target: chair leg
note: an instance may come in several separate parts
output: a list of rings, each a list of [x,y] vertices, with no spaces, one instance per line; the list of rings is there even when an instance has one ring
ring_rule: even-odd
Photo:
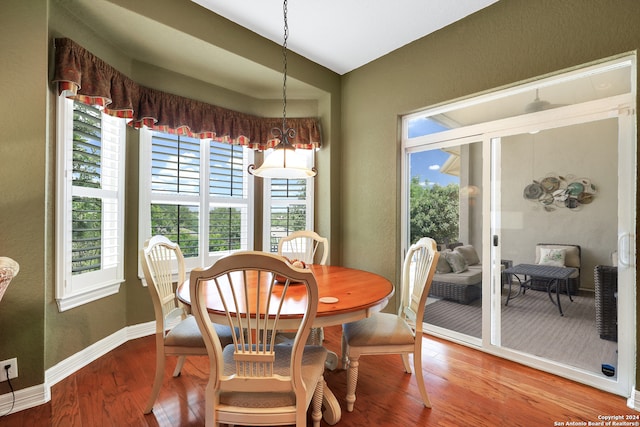
[[[347,393],[346,395],[347,409],[348,413],[353,411],[356,398],[355,394],[358,376],[359,359],[359,355],[354,358],[349,357],[349,366],[347,372]]]
[[[181,373],[181,371],[186,360],[186,356],[179,356],[177,362],[176,366],[173,373],[173,377],[178,377]]]
[[[416,379],[417,384],[425,407],[430,408],[432,407],[425,385],[423,372],[422,367],[421,341],[421,340],[416,343],[416,348],[414,352],[414,368]]]
[[[217,402],[214,395],[214,389],[212,380],[212,376],[210,373],[209,382],[205,389],[205,427],[219,427],[218,416],[216,412]]]
[[[342,370],[347,370],[349,366],[349,359],[347,350],[348,346],[347,345],[346,339],[343,334],[341,340],[342,365]]]
[[[405,353],[401,354],[401,355],[405,371],[407,373],[411,374],[412,372],[412,371],[408,355],[407,353]]]
[[[313,427],[320,427],[320,422],[322,418],[322,408],[324,389],[324,378],[320,377],[315,390],[311,405],[312,413]]]
[[[156,369],[154,381],[151,393],[148,399],[146,406],[144,410],[144,414],[149,414],[153,410],[153,406],[156,400],[163,381],[165,365],[165,356],[162,351],[156,350]]]

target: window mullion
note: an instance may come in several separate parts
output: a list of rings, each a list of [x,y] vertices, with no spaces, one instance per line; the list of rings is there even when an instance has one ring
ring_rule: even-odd
[[[201,250],[201,265],[207,264],[209,259],[210,212],[212,202],[210,192],[210,151],[211,139],[201,140],[200,149],[201,164],[200,187],[200,194],[199,194],[201,210],[200,222],[201,232],[200,246]]]

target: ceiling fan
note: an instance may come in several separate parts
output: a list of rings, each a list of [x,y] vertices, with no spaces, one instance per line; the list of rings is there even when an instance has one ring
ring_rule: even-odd
[[[539,89],[536,89],[536,96],[534,100],[525,106],[525,113],[531,113],[551,109],[564,106],[568,104],[552,104],[548,101],[539,99]]]

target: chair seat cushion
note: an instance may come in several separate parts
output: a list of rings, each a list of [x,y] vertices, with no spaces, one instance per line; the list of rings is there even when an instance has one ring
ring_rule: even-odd
[[[266,408],[296,406],[295,393],[277,393],[267,390],[257,390],[253,392],[236,392],[222,391],[220,395],[220,404],[248,408]],[[324,373],[327,350],[321,346],[305,346],[302,361],[302,376],[306,387],[308,400],[312,397],[318,378]],[[292,345],[280,344],[275,347],[276,360],[274,364],[274,373],[279,375],[288,376],[290,371]],[[236,365],[234,359],[234,345],[228,345],[223,349],[224,367],[224,375],[229,376],[236,373]]]
[[[385,313],[377,313],[372,316],[355,322],[348,323],[343,325],[343,334],[350,347],[359,347],[385,345],[401,345],[414,343],[414,335],[412,330],[404,320],[395,314]]]
[[[167,334],[165,338],[165,346],[184,347],[200,347],[204,348],[205,346],[202,336],[195,319],[193,316],[189,316],[171,329]],[[214,324],[214,327],[223,347],[233,342],[229,327],[221,325]]]

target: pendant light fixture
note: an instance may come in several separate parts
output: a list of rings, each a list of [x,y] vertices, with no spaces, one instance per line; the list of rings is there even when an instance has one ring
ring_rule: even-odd
[[[301,179],[313,177],[318,173],[316,169],[307,167],[305,156],[301,156],[290,141],[290,139],[294,139],[296,135],[295,129],[287,128],[286,113],[287,100],[286,95],[287,67],[287,43],[289,31],[288,32],[287,11],[287,0],[284,0],[283,6],[284,24],[283,61],[283,113],[282,128],[276,127],[270,130],[274,140],[278,141],[273,151],[264,161],[262,165],[257,170],[253,164],[248,166],[248,172],[256,176],[267,178],[294,179]]]

